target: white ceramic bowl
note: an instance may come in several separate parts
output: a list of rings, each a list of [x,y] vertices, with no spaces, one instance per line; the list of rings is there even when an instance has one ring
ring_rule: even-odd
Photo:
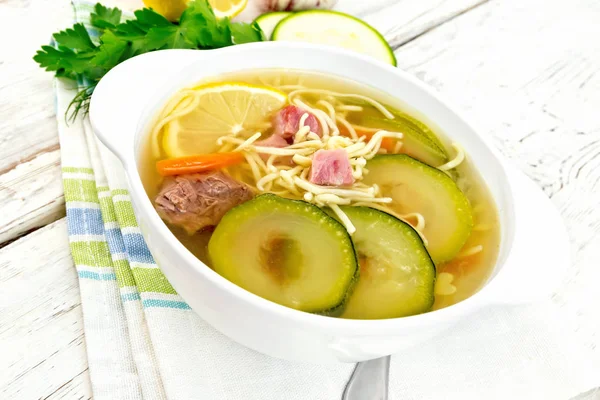
[[[355,362],[384,356],[430,340],[453,324],[482,308],[530,301],[547,296],[557,285],[568,262],[568,240],[559,215],[545,196],[530,181],[510,167],[497,155],[482,136],[432,90],[415,78],[398,69],[363,56],[335,48],[304,44],[268,42],[207,51],[187,50],[169,50],[141,55],[123,63],[109,72],[97,86],[91,101],[90,118],[96,134],[122,161],[129,177],[131,196],[143,234],[154,257],[175,289],[201,317],[230,338],[248,347],[279,358],[318,362],[335,360]],[[170,232],[155,211],[143,188],[137,168],[140,145],[154,116],[173,93],[202,79],[223,73],[256,68],[289,68],[330,73],[369,85],[400,99],[425,116],[450,138],[461,144],[489,187],[499,210],[502,232],[500,254],[492,276],[484,287],[469,299],[442,310],[404,318],[371,321],[338,319],[301,312],[275,304],[246,291],[223,278],[192,255]]]

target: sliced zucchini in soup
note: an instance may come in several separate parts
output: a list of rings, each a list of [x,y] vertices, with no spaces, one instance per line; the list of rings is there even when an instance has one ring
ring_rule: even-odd
[[[419,213],[425,218],[425,227],[423,233],[426,239],[428,251],[435,263],[439,264],[453,259],[463,246],[470,235],[473,224],[472,210],[469,201],[451,178],[441,171],[406,155],[379,155],[368,161],[366,168],[370,171],[363,181],[367,184],[378,184],[384,196],[393,197],[392,209],[399,214]]]
[[[395,110],[390,111],[395,117],[393,120],[394,122],[408,127],[413,129],[429,139],[429,140],[443,152],[445,153],[444,146],[441,141],[435,133],[425,124],[419,120],[413,117],[408,114]]]
[[[218,224],[208,245],[209,254],[214,270],[227,279],[252,293],[282,305],[307,312],[332,313],[345,303],[346,297],[358,275],[358,263],[351,239],[346,230],[341,224],[319,208],[303,201],[285,199],[272,194],[263,194],[230,210]]]
[[[367,116],[362,119],[362,123],[367,126],[403,133],[404,137],[402,140],[403,145],[401,149],[401,153],[409,155],[431,166],[440,166],[448,161],[448,155],[442,143],[428,127],[422,123],[405,114],[399,114],[395,113],[395,119],[392,120],[379,117],[373,117]]]
[[[434,301],[435,266],[418,234],[412,227],[393,216],[373,208],[345,206],[341,208],[357,229],[352,237],[359,260],[360,270],[360,277],[341,317],[355,319],[378,319],[404,317],[430,311]]]

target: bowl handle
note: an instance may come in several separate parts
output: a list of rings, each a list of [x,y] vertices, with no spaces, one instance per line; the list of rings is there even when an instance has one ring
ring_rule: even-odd
[[[545,299],[560,285],[570,264],[570,244],[568,235],[561,216],[550,200],[535,183],[514,167],[507,165],[507,176],[513,190],[515,214],[515,231],[512,248],[500,272],[492,280],[488,292],[496,303],[517,304],[530,302]]]
[[[198,59],[201,54],[199,50],[163,50],[136,56],[120,64],[108,72],[100,81],[96,87],[91,99],[89,113],[91,124],[95,133],[103,144],[107,146],[125,165],[133,161],[134,140],[139,119],[153,93],[177,72],[193,61]]]

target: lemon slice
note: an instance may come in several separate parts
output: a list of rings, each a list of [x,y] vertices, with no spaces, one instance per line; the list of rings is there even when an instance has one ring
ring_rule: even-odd
[[[143,0],[145,5],[151,8],[171,21],[177,21],[187,6],[190,0]],[[209,4],[210,4],[216,17],[220,19],[227,17],[231,18],[237,15],[246,7],[248,0],[209,0]]]
[[[215,152],[217,148],[216,140],[220,137],[226,135],[234,135],[242,137],[249,136],[257,131],[264,131],[265,126],[273,112],[282,108],[287,103],[287,94],[272,88],[235,82],[202,85],[194,88],[188,98],[181,101],[169,115],[175,115],[190,108],[191,104],[198,104],[182,115],[175,118],[164,126],[162,140],[163,148],[168,157],[178,157]]]
[[[208,0],[213,9],[214,13],[216,17],[221,19],[226,17],[231,18],[237,15],[246,7],[248,0]]]

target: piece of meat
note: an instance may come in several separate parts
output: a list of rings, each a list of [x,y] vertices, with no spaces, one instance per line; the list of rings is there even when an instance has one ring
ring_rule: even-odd
[[[161,218],[170,224],[183,227],[190,235],[206,227],[215,226],[230,209],[252,198],[253,194],[249,187],[237,181],[220,171],[211,171],[203,173],[180,175],[166,178],[163,182],[162,187],[155,200],[155,207]]]
[[[310,127],[310,130],[320,136],[322,135],[320,126],[316,117],[312,114],[294,105],[289,105],[282,109],[274,116],[273,121],[274,135],[280,136],[287,140],[290,145],[293,141],[294,136],[299,129],[300,118],[306,113],[308,113],[308,117],[304,120],[304,125]]]
[[[277,135],[273,134],[265,140],[257,141],[253,144],[256,146],[269,147],[280,148],[287,147],[289,144],[285,139]],[[293,165],[292,156],[281,156],[276,159],[275,164],[282,165]],[[267,162],[271,154],[261,153],[259,151],[259,155],[263,161]]]
[[[337,186],[350,185],[354,182],[354,178],[352,174],[352,170],[347,153],[344,149],[337,149],[333,150],[320,150],[315,153],[312,160],[312,164],[309,177],[310,182],[318,185]]]
[[[271,136],[266,139],[254,142],[255,147],[256,146],[269,147],[281,148],[286,147],[289,145],[288,143],[283,137],[278,135],[272,134]]]

